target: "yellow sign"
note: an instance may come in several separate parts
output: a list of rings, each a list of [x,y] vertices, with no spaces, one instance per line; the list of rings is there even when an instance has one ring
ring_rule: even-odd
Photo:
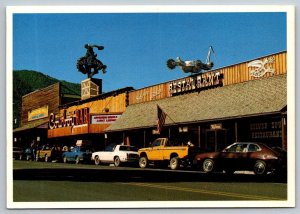
[[[48,117],[48,106],[44,106],[39,108],[28,112],[28,121],[31,121],[39,119]]]

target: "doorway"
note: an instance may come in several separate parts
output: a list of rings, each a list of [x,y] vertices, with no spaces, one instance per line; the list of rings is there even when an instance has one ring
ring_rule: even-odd
[[[207,129],[205,132],[205,146],[208,151],[218,151],[222,150],[226,147],[227,143],[227,129],[214,129],[216,130]]]

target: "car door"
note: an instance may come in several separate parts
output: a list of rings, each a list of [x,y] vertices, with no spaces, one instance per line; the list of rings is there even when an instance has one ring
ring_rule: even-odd
[[[224,169],[225,168],[235,170],[239,169],[243,166],[244,158],[244,144],[240,143],[235,143],[237,144],[234,144],[230,147],[229,147],[223,152],[222,153],[220,162]]]
[[[161,160],[162,155],[161,155],[163,143],[163,139],[158,139],[154,141],[148,151],[147,152],[149,161],[150,160]]]
[[[114,150],[116,146],[108,146],[105,150],[105,151],[101,153],[100,158],[101,161],[104,162],[112,162],[112,158],[111,158],[113,151]]]

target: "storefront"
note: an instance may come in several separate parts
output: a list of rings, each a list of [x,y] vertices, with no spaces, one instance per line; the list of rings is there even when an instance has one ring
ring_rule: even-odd
[[[66,96],[62,96],[59,83],[23,97],[22,112],[22,126],[14,131],[14,144],[29,142],[33,139],[37,139],[42,143],[49,143],[68,146],[75,145],[76,140],[88,140],[92,142],[95,149],[103,149],[106,145],[113,143],[117,144],[122,143],[134,145],[140,148],[147,146],[158,137],[178,138],[183,144],[189,140],[204,150],[217,151],[236,141],[249,141],[262,142],[271,146],[275,146],[287,149],[287,81],[286,52],[282,52],[207,72],[198,74],[135,90],[131,86],[106,93],[101,93],[102,81],[95,79],[89,79],[82,81],[81,92],[81,98],[66,101]],[[166,115],[165,123],[160,134],[156,133],[157,121],[157,105],[161,108]]]
[[[95,149],[103,149],[109,143],[103,131],[119,119],[125,110],[128,103],[128,92],[134,89],[130,87],[127,87],[106,93],[102,93],[91,97],[86,98],[86,91],[91,90],[85,86],[85,96],[80,100],[59,106],[59,112],[57,113],[50,112],[48,119],[49,128],[47,133],[48,141],[49,143],[64,146],[74,146],[77,140],[85,140],[86,142],[90,142]],[[109,139],[120,144],[122,139],[114,138]]]
[[[73,91],[68,89],[63,83],[56,83],[43,89],[37,90],[22,97],[21,119],[21,126],[13,130],[13,145],[20,147],[28,147],[33,140],[37,141],[39,145],[47,143],[48,139],[47,137],[49,112],[59,113],[59,106],[72,101],[80,99],[80,96]]]
[[[286,51],[275,54],[208,72],[137,90],[129,93],[129,105],[119,120],[106,129],[107,137],[118,135],[125,141],[138,147],[148,146],[156,137],[168,137],[180,139],[184,142],[191,141],[205,150],[217,151],[236,141],[249,141],[262,142],[270,145],[287,149],[287,88]],[[157,114],[157,105],[167,114],[163,129],[160,134],[156,134]]]

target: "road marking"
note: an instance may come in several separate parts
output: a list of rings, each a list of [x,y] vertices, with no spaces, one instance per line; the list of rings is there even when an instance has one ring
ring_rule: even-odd
[[[123,183],[121,184],[129,185],[145,187],[151,188],[155,188],[169,190],[181,191],[188,192],[198,193],[214,195],[219,195],[230,197],[247,199],[256,200],[287,200],[283,198],[270,197],[266,196],[250,195],[237,193],[227,192],[216,191],[208,190],[204,190],[187,188],[181,187],[160,185],[154,184],[146,183],[128,182],[130,183]]]

